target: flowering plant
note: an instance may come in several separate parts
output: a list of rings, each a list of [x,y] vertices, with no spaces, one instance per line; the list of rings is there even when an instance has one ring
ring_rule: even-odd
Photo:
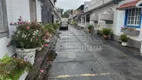
[[[57,28],[58,30],[59,24],[54,24],[56,23],[52,24],[46,24],[44,27],[44,32],[43,30],[44,34],[44,35],[43,39],[46,40],[51,38],[54,33],[55,35]]]
[[[121,29],[126,30],[132,31],[136,31],[136,28],[130,27],[121,27]]]
[[[15,45],[17,49],[18,48],[23,48],[27,49],[34,48],[38,47],[44,43],[44,39],[43,41],[42,38],[44,34],[43,35],[43,30],[42,25],[36,22],[30,22],[32,23],[28,22],[19,22],[18,25],[17,29],[13,36],[12,35],[12,39],[10,43],[11,45]]]
[[[45,26],[45,30],[46,30],[51,34],[55,34],[55,32],[54,25],[52,24],[46,24]]]
[[[122,42],[127,42],[129,38],[128,38],[126,34],[121,34],[120,38]]]

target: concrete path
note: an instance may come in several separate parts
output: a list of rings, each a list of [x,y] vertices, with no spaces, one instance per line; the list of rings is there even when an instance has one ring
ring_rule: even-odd
[[[97,38],[92,40],[89,36],[89,35],[84,32],[82,31],[84,30],[78,30],[75,28],[71,26],[69,26],[69,30],[67,31],[61,31],[60,39],[58,41],[56,49],[58,55],[56,59],[53,63],[53,65],[50,71],[49,72],[49,80],[142,80],[142,61],[139,60],[131,56],[127,55],[127,53],[125,53],[114,47],[106,44],[103,44],[101,40]]]

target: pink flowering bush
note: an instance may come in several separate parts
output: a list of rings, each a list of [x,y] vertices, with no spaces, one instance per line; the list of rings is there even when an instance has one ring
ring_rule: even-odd
[[[8,46],[10,46],[10,44],[16,46],[16,48],[20,48],[29,49],[38,47],[44,44],[44,40],[42,39],[45,34],[44,33],[44,28],[43,30],[42,25],[36,22],[30,22],[32,23],[28,22],[18,22],[18,26],[16,31],[12,37],[12,39],[9,45],[8,43]]]
[[[45,44],[45,41],[50,39],[51,38],[53,34],[55,34],[57,28],[58,30],[59,24],[48,24],[44,25],[44,27],[40,24],[36,22],[29,22],[23,21],[22,17],[20,16],[17,23],[16,21],[14,24],[11,21],[10,25],[14,25],[15,24],[18,25],[17,29],[13,36],[12,35],[12,39],[11,41],[7,46],[7,47],[12,46],[16,46],[16,48],[21,48],[28,49],[40,47],[44,46],[46,47],[49,45]]]

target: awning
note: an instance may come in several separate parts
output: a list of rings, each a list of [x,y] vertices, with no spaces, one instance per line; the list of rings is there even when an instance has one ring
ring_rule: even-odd
[[[98,15],[99,14],[95,13],[91,15],[90,18],[91,21],[98,21]]]
[[[134,1],[128,2],[121,5],[116,9],[119,10],[123,10],[132,8],[139,7],[141,5],[141,1],[140,0],[136,0]]]
[[[106,10],[100,14],[100,20],[106,20],[113,21],[114,15],[114,11],[112,9],[108,9]]]

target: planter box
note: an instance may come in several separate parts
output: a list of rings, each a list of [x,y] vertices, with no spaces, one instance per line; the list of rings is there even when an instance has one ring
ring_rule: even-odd
[[[35,59],[36,48],[32,49],[27,49],[21,50],[23,49],[16,48],[16,50],[15,50],[17,54],[18,58],[22,58],[27,61],[31,63],[33,66]]]
[[[126,46],[128,45],[127,42],[122,42],[121,45],[125,47]]]
[[[28,74],[28,72],[26,71],[20,76],[19,80],[25,80]]]
[[[121,29],[121,32],[124,32],[126,35],[137,36],[141,33],[140,32],[139,30],[131,30],[133,31],[126,29]]]

